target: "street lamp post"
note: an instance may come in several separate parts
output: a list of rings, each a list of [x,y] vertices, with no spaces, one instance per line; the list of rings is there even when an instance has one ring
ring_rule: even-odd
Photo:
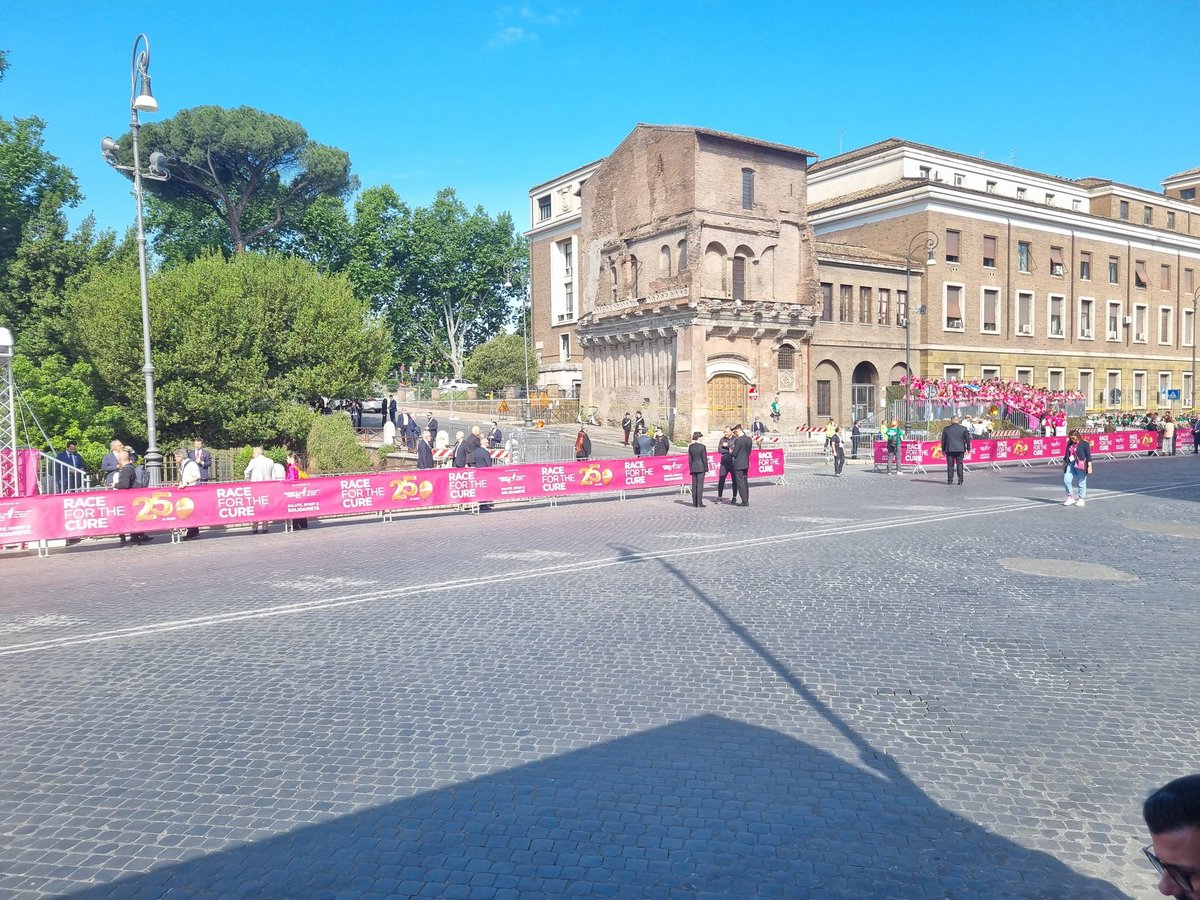
[[[525,375],[525,394],[523,408],[523,421],[526,428],[532,427],[530,396],[529,363],[529,343],[527,334],[528,288],[522,291],[522,309],[521,314],[523,345],[523,351]],[[511,276],[507,276],[504,286],[506,290],[511,290],[513,286]]]
[[[938,237],[933,231],[923,230],[914,235],[910,242],[906,256],[906,278],[904,323],[905,343],[905,357],[904,361],[905,375],[905,430],[909,427],[911,416],[911,391],[912,373],[910,365],[910,324],[912,308],[911,285],[911,273],[914,253],[922,244],[926,251],[925,270],[937,263],[933,252],[938,245]],[[925,309],[923,305],[917,312],[924,314]]]
[[[1190,324],[1192,352],[1191,357],[1191,379],[1189,387],[1189,404],[1194,413],[1196,407],[1195,398],[1196,386],[1196,352],[1197,330],[1196,326],[1198,301],[1200,303],[1200,287],[1193,294],[1193,314]]]
[[[162,483],[162,454],[158,451],[154,399],[154,368],[152,363],[145,240],[143,217],[143,178],[154,180],[166,180],[169,176],[163,165],[163,154],[155,152],[150,155],[148,171],[143,172],[140,163],[139,134],[139,112],[157,112],[158,104],[152,93],[149,71],[150,49],[147,36],[143,33],[135,38],[131,62],[130,126],[132,142],[133,163],[132,167],[116,164],[118,143],[107,136],[101,142],[102,153],[109,164],[120,170],[132,173],[136,206],[136,231],[139,259],[140,291],[142,319],[147,427],[147,446],[145,454],[145,463],[151,487]]]

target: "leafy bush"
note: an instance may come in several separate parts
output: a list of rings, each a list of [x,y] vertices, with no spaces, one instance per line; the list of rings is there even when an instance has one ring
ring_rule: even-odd
[[[336,413],[331,415],[319,415],[315,417],[307,437],[306,452],[310,472],[340,473],[369,471],[372,467],[370,456],[360,444],[348,414]]]

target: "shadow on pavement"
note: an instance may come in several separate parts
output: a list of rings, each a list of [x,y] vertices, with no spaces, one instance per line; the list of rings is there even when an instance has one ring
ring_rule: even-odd
[[[1107,883],[1082,876],[1046,853],[1026,849],[942,808],[908,779],[891,757],[873,748],[751,634],[669,562],[657,562],[859,753],[859,765],[776,731],[715,715],[697,716],[384,805],[76,893],[79,898],[186,896],[261,897],[451,896],[456,897],[596,896],[835,897],[1050,897],[1113,898],[1126,896]],[[633,562],[636,550],[618,547]]]

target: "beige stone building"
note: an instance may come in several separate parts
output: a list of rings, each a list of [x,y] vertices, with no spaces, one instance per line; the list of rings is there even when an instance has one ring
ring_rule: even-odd
[[[922,261],[927,239],[937,243],[923,291],[914,294],[912,322],[913,371],[923,377],[1001,378],[1082,391],[1090,409],[1188,409],[1193,403],[1196,272],[1200,267],[1200,209],[1194,200],[1200,169],[1171,177],[1162,194],[1092,178],[1069,181],[894,138],[814,164],[810,171],[810,219],[821,240],[850,242],[905,257],[914,239]]]
[[[582,400],[608,420],[638,408],[679,437],[762,414],[777,395],[786,426],[880,416],[887,384],[896,384],[907,366],[923,377],[1007,378],[1084,392],[1091,409],[1191,408],[1193,392],[1196,271],[1200,266],[1200,169],[1169,177],[1162,194],[1098,179],[1067,180],[893,138],[811,165],[808,151],[698,128],[639,125],[608,157],[531,190],[531,261],[535,343],[548,382],[577,384]],[[571,308],[563,306],[563,253],[570,253]]]

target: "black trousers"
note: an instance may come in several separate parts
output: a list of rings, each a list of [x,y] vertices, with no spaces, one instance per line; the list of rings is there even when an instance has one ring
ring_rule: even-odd
[[[702,505],[703,491],[703,484],[706,472],[691,473],[691,488],[693,507],[699,507]]]
[[[845,457],[844,453],[840,454],[834,454],[833,459],[834,475],[840,475],[843,469],[845,461]]]
[[[748,505],[748,472],[744,469],[734,469],[733,474],[735,495],[740,497],[742,504]]]
[[[732,479],[731,492],[735,498],[737,495],[737,482],[736,475],[732,469],[726,463],[720,463],[719,470],[717,497],[719,500],[723,495],[724,489],[727,477]]]
[[[946,456],[947,472],[947,483],[951,483],[954,479],[955,472],[957,472],[957,479],[960,484],[963,482],[964,470],[964,453],[955,453],[947,452]]]

